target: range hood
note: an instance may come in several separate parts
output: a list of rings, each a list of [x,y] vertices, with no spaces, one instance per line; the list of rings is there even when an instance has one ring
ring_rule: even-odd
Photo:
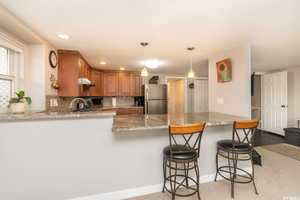
[[[84,78],[79,78],[78,81],[79,85],[89,86],[92,87],[90,86],[94,86],[96,85],[89,80],[90,79]]]

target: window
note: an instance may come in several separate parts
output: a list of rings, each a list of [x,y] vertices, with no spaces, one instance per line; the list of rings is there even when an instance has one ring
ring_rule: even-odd
[[[17,55],[18,53],[10,49],[0,46],[0,109],[3,108],[7,107],[9,100],[12,96],[14,90],[15,74],[16,65],[18,57]]]

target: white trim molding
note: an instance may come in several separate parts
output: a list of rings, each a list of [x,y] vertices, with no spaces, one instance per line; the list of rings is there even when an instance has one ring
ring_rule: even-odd
[[[161,184],[158,184],[146,186],[135,188],[127,189],[119,191],[105,193],[88,196],[69,199],[67,200],[123,200],[134,197],[141,196],[154,193],[160,192],[162,191],[163,183],[159,183]],[[200,183],[202,184],[214,181],[215,175],[216,174],[208,174],[210,175],[205,175],[200,177]],[[250,174],[252,171],[251,167],[246,167],[248,168],[244,168],[244,170],[248,171]],[[220,176],[218,176],[218,180],[221,180]]]

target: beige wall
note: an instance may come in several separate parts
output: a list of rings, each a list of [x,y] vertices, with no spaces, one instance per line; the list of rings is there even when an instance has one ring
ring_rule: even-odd
[[[234,49],[218,53],[209,57],[209,111],[214,112],[218,112],[247,117],[251,118],[251,54],[251,50],[249,46],[242,46]],[[217,83],[216,62],[220,61],[227,58],[230,58],[232,63],[232,81],[225,83]]]

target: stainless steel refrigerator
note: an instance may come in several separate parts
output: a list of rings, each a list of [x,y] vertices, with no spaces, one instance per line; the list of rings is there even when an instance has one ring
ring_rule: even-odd
[[[167,85],[165,84],[146,84],[145,86],[144,84],[145,100],[145,114],[166,114],[167,112],[168,99],[167,98]]]

